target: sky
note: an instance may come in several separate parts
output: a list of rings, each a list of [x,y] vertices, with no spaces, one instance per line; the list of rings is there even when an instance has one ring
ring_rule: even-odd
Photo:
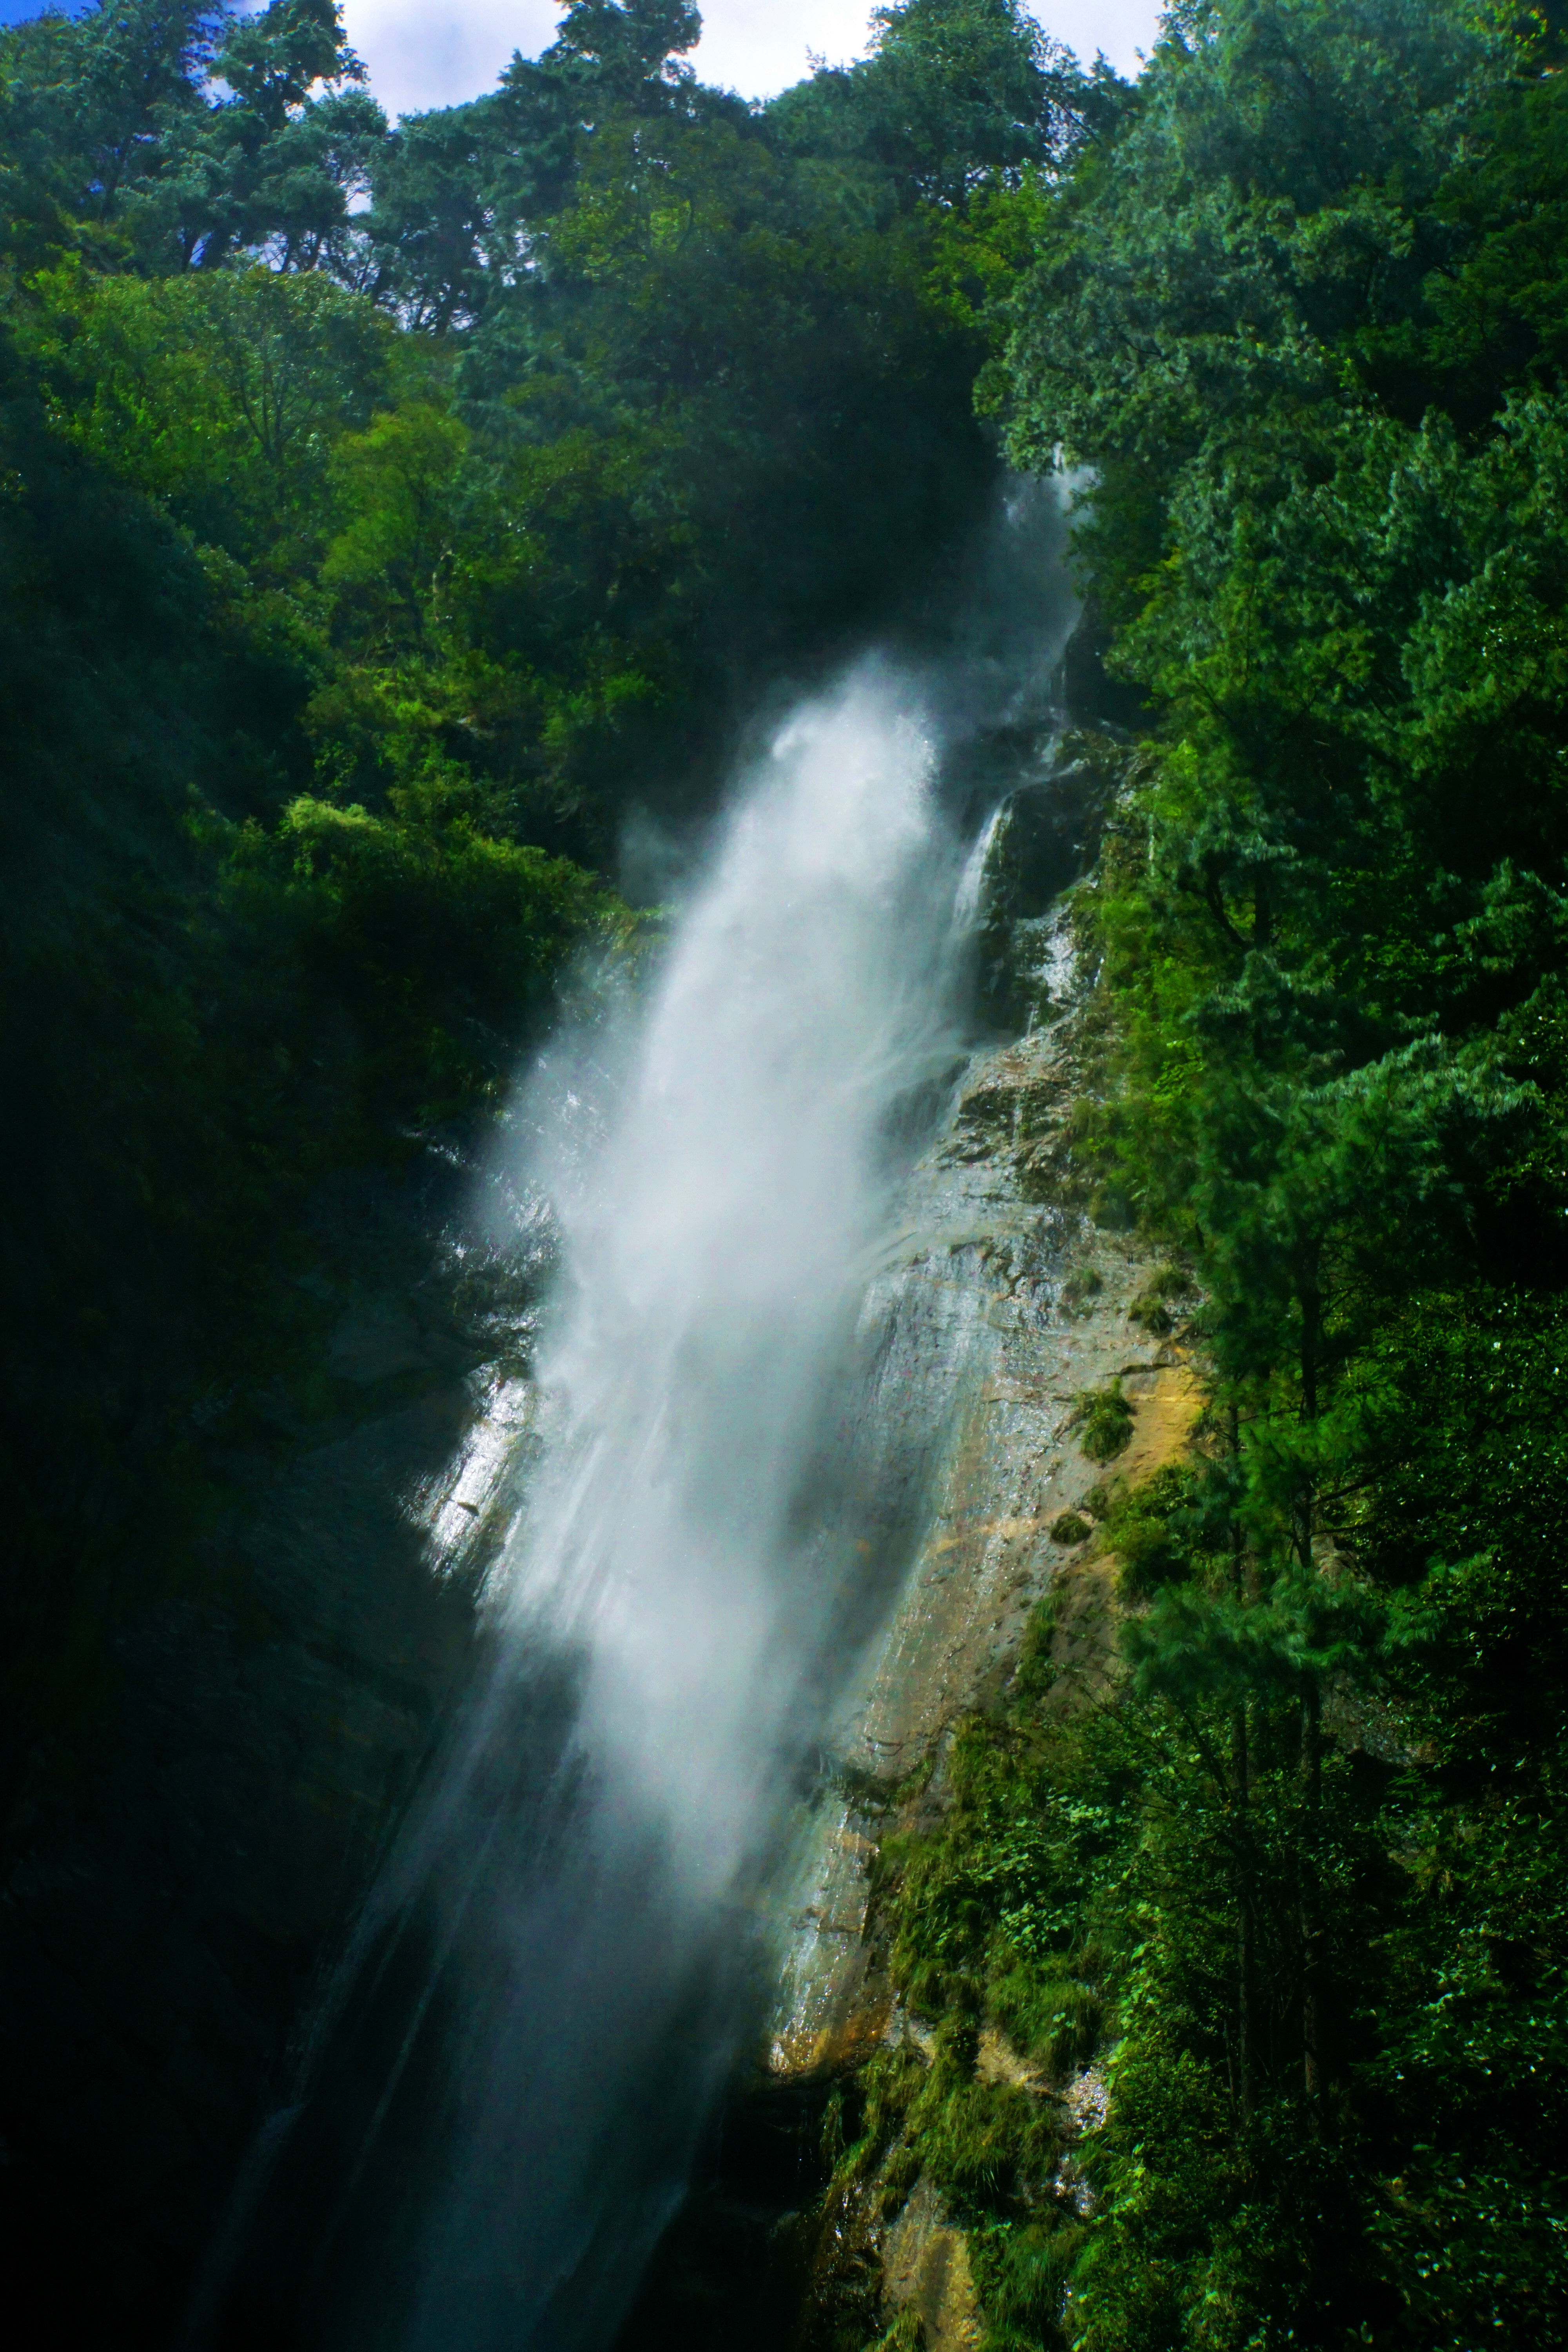
[[[514,49],[534,55],[552,39],[558,12],[552,0],[451,0],[434,9],[424,0],[345,0],[345,19],[351,40],[370,68],[372,87],[391,112],[410,111],[470,98],[491,87]],[[863,53],[871,0],[700,0],[705,32],[692,60],[704,81],[734,88],[749,98],[768,96],[806,75],[812,51],[839,64]],[[1125,75],[1136,70],[1139,52],[1152,47],[1159,14],[1158,0],[1042,0],[1037,11],[1047,27],[1089,62],[1100,49]]]
[[[552,39],[558,12],[552,0],[447,0],[433,7],[427,0],[344,0],[348,36],[370,69],[371,86],[391,113],[460,102],[491,88],[514,50],[534,55]],[[736,89],[749,98],[766,97],[803,78],[810,70],[808,51],[844,63],[863,52],[872,0],[700,0],[705,33],[693,60],[703,80]],[[1131,75],[1155,37],[1159,0],[1039,0],[1036,14],[1088,63],[1100,49],[1121,72]],[[39,13],[39,0],[0,0],[0,25]]]

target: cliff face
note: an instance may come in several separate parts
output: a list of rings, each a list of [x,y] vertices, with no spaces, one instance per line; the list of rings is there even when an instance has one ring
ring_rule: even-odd
[[[433,1159],[398,1182],[353,1179],[320,1204],[314,1289],[321,1343],[305,1392],[258,1401],[256,1447],[222,1464],[229,1507],[157,1588],[114,1608],[104,1664],[65,1732],[37,1752],[13,1822],[0,1917],[0,2068],[14,2299],[53,2315],[49,2340],[132,2347],[170,2342],[249,2136],[289,2084],[290,2042],[471,1664],[473,1538],[489,1495],[463,1507],[450,1493],[465,1460],[462,1440],[526,1343],[527,1296],[483,1286],[447,1246],[451,1176]]]
[[[1059,931],[1055,1013],[1018,1043],[975,1057],[962,1084],[952,1125],[917,1181],[920,1215],[908,1243],[911,1280],[954,1286],[966,1300],[974,1337],[928,1531],[879,1651],[841,1725],[837,1767],[806,1832],[767,2064],[775,2084],[841,2084],[876,2049],[904,2045],[930,2060],[929,2037],[897,2002],[877,1895],[879,1859],[889,1839],[929,1824],[947,1803],[946,1760],[957,1724],[1005,1693],[1037,1605],[1054,1594],[1054,1654],[1094,1683],[1108,1666],[1116,1615],[1113,1565],[1091,1530],[1108,1471],[1083,1451],[1083,1395],[1119,1386],[1131,1414],[1111,1475],[1137,1484],[1181,1452],[1202,1403],[1198,1381],[1180,1348],[1153,1339],[1129,1312],[1147,1293],[1156,1267],[1144,1251],[1075,1212],[1030,1200],[1058,1156],[1061,1121],[1079,1086],[1080,1013],[1064,932]],[[801,2341],[813,2344],[846,2295],[877,2319],[918,2314],[928,2352],[962,2352],[978,2330],[966,2245],[923,2173],[852,2211],[829,2211],[813,2252]],[[990,2030],[973,2053],[975,2073],[1051,2100],[1059,2133],[1068,2142],[1099,2096],[1091,2074],[1057,2093]]]
[[[928,1528],[883,1642],[834,1739],[836,1794],[818,1804],[806,1841],[770,2063],[780,2075],[837,2066],[889,2030],[892,1997],[864,1933],[876,1853],[889,1823],[942,1800],[942,1753],[953,1725],[1005,1686],[1028,1618],[1048,1588],[1067,1580],[1085,1595],[1073,1605],[1086,1617],[1103,1571],[1051,1530],[1076,1513],[1106,1475],[1082,1454],[1075,1427],[1081,1394],[1120,1382],[1133,1408],[1132,1437],[1116,1469],[1140,1476],[1157,1465],[1197,1408],[1196,1382],[1173,1350],[1158,1347],[1127,1316],[1155,1269],[1143,1253],[1121,1237],[1096,1231],[1084,1217],[1026,1199],[1030,1167],[1073,1095],[1074,1023],[1068,1013],[1016,1045],[976,1057],[960,1091],[952,1126],[916,1180],[905,1246],[908,1284],[952,1293],[966,1342]],[[918,1777],[923,1790],[905,1802],[898,1793]]]

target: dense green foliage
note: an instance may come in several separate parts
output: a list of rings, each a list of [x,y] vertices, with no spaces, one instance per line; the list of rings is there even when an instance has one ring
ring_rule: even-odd
[[[638,927],[613,890],[618,836],[632,809],[701,805],[740,714],[777,677],[920,606],[977,521],[999,460],[972,406],[987,291],[1018,265],[1033,184],[1108,103],[1060,63],[1010,0],[911,0],[885,13],[872,57],[763,109],[698,84],[684,60],[700,24],[686,0],[574,0],[542,58],[515,59],[489,97],[390,125],[365,89],[331,0],[281,0],[245,16],[195,0],[103,0],[0,35],[0,516],[6,922],[1,987],[14,1133],[4,1172],[8,1556],[0,1588],[5,1786],[136,1580],[174,1575],[236,1435],[294,1442],[322,1339],[311,1303],[311,1201],[331,1171],[404,1156],[445,1122],[483,1114],[572,959],[626,951]]]
[[[1047,1622],[1005,1717],[965,1734],[945,1826],[906,1859],[895,1959],[910,2000],[939,2020],[938,2057],[992,2021],[1061,2083],[1098,2050],[1110,2105],[1065,2174],[1035,2149],[1026,2093],[935,2078],[882,2095],[883,2145],[911,2129],[973,2229],[989,2344],[1167,2352],[1173,2347],[1553,2346],[1568,2332],[1568,2184],[1559,2118],[1568,2066],[1564,1517],[1568,1507],[1564,948],[1568,905],[1568,391],[1563,380],[1568,82],[1551,26],[1440,0],[1203,0],[1176,9],[1125,118],[1040,208],[1035,269],[1010,299],[1008,350],[986,380],[1021,458],[1096,469],[1079,552],[1120,674],[1142,697],[1149,734],[1079,918],[1100,981],[1104,1095],[1079,1112],[1078,1156],[1097,1216],[1162,1232],[1196,1271],[1213,1404],[1189,1463],[1137,1494],[1111,1488],[1102,1546],[1121,1562],[1121,1665],[1112,1680],[1077,1685]]]

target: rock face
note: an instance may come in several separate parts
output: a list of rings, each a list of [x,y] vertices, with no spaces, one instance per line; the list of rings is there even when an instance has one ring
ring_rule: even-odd
[[[920,2179],[886,2237],[882,2271],[884,2294],[896,2311],[912,2310],[921,2319],[922,2352],[973,2352],[981,2332],[966,2242],[963,2232],[952,2226],[931,2184]]]
[[[803,1835],[765,2063],[781,2087],[845,2080],[879,2045],[905,2043],[931,2061],[929,2036],[898,2007],[873,1914],[874,1873],[881,1840],[931,1820],[946,1802],[945,1763],[952,1727],[1005,1691],[1030,1614],[1049,1590],[1056,1593],[1054,1654],[1091,1684],[1109,1673],[1116,1617],[1115,1563],[1089,1538],[1104,1479],[1142,1481],[1184,1450],[1203,1404],[1201,1385],[1180,1348],[1150,1338],[1152,1263],[1134,1244],[1058,1206],[1038,1205],[1039,1170],[1060,1166],[1060,1123],[1081,1082],[1071,974],[1058,919],[1051,1015],[1020,1042],[978,1056],[964,1077],[952,1125],[912,1185],[906,1276],[962,1297],[972,1338],[947,1418],[929,1523],[886,1631],[838,1724],[834,1772]],[[831,2340],[833,2301],[847,2294],[879,2325],[914,2326],[928,2352],[969,2352],[983,2332],[964,2237],[923,2175],[890,2221],[877,2221],[875,2195],[816,2256],[829,2315],[825,2327],[808,2314],[795,2345]],[[1077,2181],[1071,2138],[1103,2117],[1104,2088],[1093,2068],[1061,2092],[1045,2084],[992,2028],[974,2052],[979,2075],[1056,2102],[1064,2139],[1063,2182]],[[1114,1387],[1126,1402],[1121,1445],[1109,1467],[1084,1452],[1084,1393]]]
[[[1058,1538],[1072,1517],[1088,1531],[1089,1498],[1107,1473],[1082,1452],[1077,1429],[1082,1394],[1118,1382],[1131,1409],[1131,1438],[1114,1463],[1116,1475],[1142,1479],[1181,1448],[1202,1402],[1195,1378],[1176,1349],[1154,1343],[1128,1316],[1155,1271],[1146,1253],[1077,1214],[1028,1201],[1029,1170],[1074,1094],[1077,1024],[1066,1009],[1018,1044],[978,1056],[962,1086],[952,1127],[918,1172],[910,1190],[904,1282],[946,1295],[945,1319],[966,1338],[949,1360],[957,1390],[931,1423],[944,1432],[931,1489],[930,1520],[885,1633],[839,1720],[831,1749],[837,1767],[801,1843],[769,2064],[780,2079],[845,2068],[883,2038],[892,2021],[892,1994],[865,1933],[877,1848],[892,1811],[901,1827],[942,1801],[942,1754],[951,1727],[1005,1688],[1030,1614],[1051,1585],[1064,1587],[1061,1639],[1087,1644],[1105,1624],[1109,1564]],[[900,1805],[900,1784],[934,1763],[917,1797]]]
[[[165,2347],[176,2338],[188,2294],[247,2140],[289,2076],[289,2043],[469,1670],[474,1643],[470,1561],[490,1510],[506,1505],[483,1468],[487,1421],[499,1397],[517,1419],[516,1314],[474,1313],[440,1244],[444,1202],[417,1169],[405,1183],[353,1185],[323,1208],[323,1406],[313,1422],[281,1405],[268,1443],[226,1463],[232,1508],[164,1587],[114,1612],[108,1673],[73,1739],[39,1759],[14,1822],[0,1909],[0,2060],[10,2304],[51,2315],[34,2341],[94,2347]]]

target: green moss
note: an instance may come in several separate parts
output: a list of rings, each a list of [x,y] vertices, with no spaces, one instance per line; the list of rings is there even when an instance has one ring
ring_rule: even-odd
[[[1195,1499],[1200,1479],[1190,1465],[1181,1463],[1166,1465],[1145,1481],[1097,1491],[1097,1514],[1107,1546],[1120,1562],[1121,1590],[1128,1598],[1144,1599],[1162,1587],[1209,1570]]]
[[[1005,1717],[963,1726],[950,1755],[952,1802],[941,1823],[896,1843],[887,1903],[892,1931],[891,1969],[905,2001],[935,2027],[930,2064],[906,2048],[879,2054],[864,2072],[867,2123],[892,2210],[922,2172],[967,2235],[984,2322],[980,2345],[996,2352],[1058,2345],[1062,2294],[1082,2235],[1082,2224],[1054,2190],[1063,2156],[1059,2105],[1038,2089],[980,2076],[981,2038],[993,2027],[1028,2062],[1059,2082],[1099,2048],[1107,2021],[1104,1949],[1079,1930],[1079,1904],[1092,1876],[1090,1855],[1106,1843],[1105,1792],[1071,1726],[1047,1728],[1037,1701],[1051,1679],[1048,1655],[1054,1608],[1048,1601],[1037,1612]]]
[[[1088,2063],[1100,2045],[1107,2014],[1103,1985],[1088,1978],[1044,1969],[1020,1948],[1005,1942],[996,1949],[986,1988],[987,2009],[1013,2043],[1058,2083]]]
[[[1114,1178],[1107,1177],[1095,1185],[1089,1198],[1089,1212],[1093,1223],[1102,1230],[1117,1233],[1130,1233],[1137,1223],[1136,1209],[1129,1190]]]
[[[1087,2233],[1071,2221],[1054,2216],[1048,2221],[987,2227],[970,2233],[971,2271],[985,2319],[980,2352],[1038,2352],[1041,2346],[1061,2343],[1061,2321],[1073,2265]]]
[[[922,2352],[927,2341],[924,2326],[920,2315],[911,2307],[901,2312],[884,2334],[877,2339],[870,2352]]]
[[[1170,1263],[1158,1269],[1131,1303],[1128,1311],[1130,1320],[1155,1336],[1167,1336],[1176,1328],[1179,1318],[1172,1303],[1193,1290],[1192,1278],[1182,1266]]]
[[[1080,1448],[1089,1460],[1102,1465],[1114,1459],[1125,1450],[1131,1438],[1134,1407],[1123,1394],[1119,1379],[1101,1390],[1084,1392],[1079,1398],[1078,1418]]]
[[[1090,1523],[1074,1512],[1067,1511],[1060,1514],[1053,1520],[1049,1531],[1052,1541],[1062,1546],[1074,1546],[1085,1541],[1093,1531]]]
[[[1089,1311],[1093,1302],[1104,1290],[1104,1277],[1099,1268],[1091,1265],[1079,1269],[1068,1276],[1062,1288],[1060,1302],[1062,1312],[1070,1318],[1081,1317]]]

